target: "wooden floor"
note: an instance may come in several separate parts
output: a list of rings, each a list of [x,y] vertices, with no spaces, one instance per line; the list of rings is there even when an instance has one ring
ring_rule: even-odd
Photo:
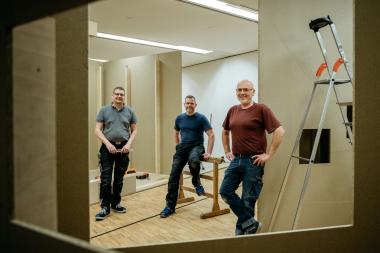
[[[99,210],[99,204],[90,205],[90,243],[103,248],[115,248],[148,244],[155,244],[159,243],[209,239],[234,235],[234,230],[236,221],[236,217],[232,212],[219,216],[207,219],[200,219],[200,214],[211,211],[212,203],[212,199],[204,197],[200,197],[192,193],[185,191],[186,197],[195,196],[195,201],[177,205],[175,214],[164,219],[159,217],[159,214],[165,205],[165,198],[167,190],[167,184],[127,196],[122,198],[122,205],[127,206],[128,210],[126,214],[121,214],[113,212],[103,221],[95,221],[95,215]],[[202,179],[202,183],[207,192],[212,192],[212,181]],[[184,180],[184,185],[191,186],[191,179],[188,175]],[[224,173],[224,169],[220,169],[219,174],[219,184],[221,183]],[[221,208],[226,208],[227,206],[219,196],[219,203]],[[206,174],[212,175],[212,171]]]

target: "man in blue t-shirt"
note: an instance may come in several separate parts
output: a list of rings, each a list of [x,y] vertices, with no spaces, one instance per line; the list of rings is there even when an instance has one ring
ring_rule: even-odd
[[[178,195],[180,177],[184,166],[188,163],[190,171],[193,177],[192,182],[198,195],[204,195],[205,192],[203,187],[200,182],[200,160],[208,160],[212,152],[214,141],[214,135],[212,127],[206,117],[202,114],[195,112],[196,104],[195,96],[189,95],[186,96],[184,105],[186,112],[181,114],[176,118],[174,127],[175,133],[176,152],[173,157],[173,162],[168,185],[168,192],[166,196],[166,206],[160,214],[160,218],[165,218],[174,213]],[[207,152],[205,152],[203,133],[206,132],[208,139]]]

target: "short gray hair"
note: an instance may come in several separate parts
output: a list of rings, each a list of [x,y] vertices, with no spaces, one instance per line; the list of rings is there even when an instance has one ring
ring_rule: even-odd
[[[185,98],[185,102],[186,100],[187,99],[193,99],[196,103],[196,98],[192,95],[187,95]]]

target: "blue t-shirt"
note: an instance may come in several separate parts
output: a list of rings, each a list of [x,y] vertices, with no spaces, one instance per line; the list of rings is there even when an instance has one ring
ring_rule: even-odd
[[[180,131],[181,139],[180,143],[187,144],[192,144],[196,145],[199,144],[203,144],[204,140],[203,136],[203,132],[205,132],[212,128],[207,118],[202,114],[196,112],[196,113],[190,116],[185,113],[180,114],[176,119],[174,129]]]

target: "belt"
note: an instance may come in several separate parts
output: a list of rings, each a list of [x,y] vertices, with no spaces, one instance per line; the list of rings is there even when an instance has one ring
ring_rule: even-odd
[[[111,141],[111,143],[115,145],[119,145],[127,142],[128,141]]]
[[[261,154],[263,153],[258,153],[246,154],[234,153],[234,156],[242,159],[247,158],[252,158],[252,156]]]

